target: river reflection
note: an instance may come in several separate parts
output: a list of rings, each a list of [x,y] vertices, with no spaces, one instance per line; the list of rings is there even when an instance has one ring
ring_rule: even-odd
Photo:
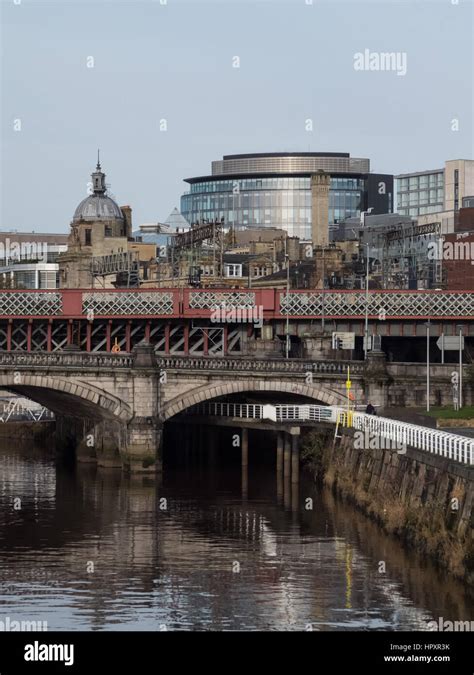
[[[49,630],[214,630],[370,630],[427,629],[426,623],[441,616],[446,620],[471,620],[474,606],[463,585],[448,578],[388,537],[354,509],[335,500],[329,492],[319,492],[306,478],[294,485],[277,480],[273,455],[262,442],[257,453],[251,438],[248,483],[243,493],[238,452],[219,447],[219,441],[207,446],[207,453],[179,442],[168,433],[165,451],[165,470],[161,479],[130,478],[115,470],[98,470],[91,465],[63,466],[43,449],[10,446],[4,440],[0,449],[0,619],[47,621]],[[306,510],[308,497],[313,499],[313,510]],[[383,560],[386,572],[379,572]]]

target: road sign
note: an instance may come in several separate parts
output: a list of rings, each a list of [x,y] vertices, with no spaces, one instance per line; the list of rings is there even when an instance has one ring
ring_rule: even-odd
[[[332,341],[333,349],[342,349],[353,350],[355,347],[355,333],[351,332],[332,332]]]
[[[462,336],[460,341],[459,336],[440,336],[437,341],[437,345],[440,350],[451,351],[456,351],[460,349],[460,344],[463,351],[464,347],[464,336]]]

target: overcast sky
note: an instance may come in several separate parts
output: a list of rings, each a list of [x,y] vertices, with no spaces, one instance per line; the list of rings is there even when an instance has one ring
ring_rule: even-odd
[[[2,138],[1,229],[66,232],[77,203],[86,195],[87,185],[100,146],[103,171],[119,204],[132,205],[134,225],[165,220],[187,187],[182,178],[211,173],[211,161],[233,153],[292,151],[350,152],[352,156],[370,157],[373,172],[399,173],[441,167],[446,159],[473,158],[473,0],[389,1],[323,0],[191,0],[79,0],[1,0],[3,56],[1,88]],[[354,54],[392,52],[406,55],[406,74],[398,75],[396,71],[354,70]]]

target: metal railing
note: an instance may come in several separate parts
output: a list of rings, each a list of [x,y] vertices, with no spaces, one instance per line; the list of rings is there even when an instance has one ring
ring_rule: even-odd
[[[411,448],[426,452],[471,466],[474,464],[474,439],[455,434],[400,421],[355,411],[351,411],[348,416],[347,410],[339,407],[313,404],[295,405],[287,405],[224,403],[210,403],[198,404],[187,410],[186,414],[192,415],[219,416],[244,419],[265,419],[277,422],[317,422],[340,423],[344,426],[349,426],[357,430],[367,432],[374,436],[406,449]]]
[[[352,415],[352,424],[355,429],[365,431],[407,448],[409,447],[421,450],[469,465],[474,465],[474,439],[456,434],[387,418],[374,416],[354,411]]]

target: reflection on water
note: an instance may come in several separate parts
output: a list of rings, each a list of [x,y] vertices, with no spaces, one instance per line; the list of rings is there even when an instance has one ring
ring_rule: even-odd
[[[238,451],[222,450],[218,443],[206,444],[207,453],[182,443],[177,445],[168,433],[165,450],[165,470],[162,479],[129,478],[114,470],[98,470],[90,466],[64,467],[44,450],[9,445],[3,440],[0,455],[0,619],[47,621],[50,630],[108,629],[287,630],[377,629],[381,630],[426,629],[426,622],[441,616],[446,620],[472,620],[472,601],[461,584],[449,579],[384,535],[364,517],[326,493],[321,494],[305,479],[296,485],[277,480],[273,453],[251,437],[248,485],[243,495]],[[308,496],[313,498],[313,510],[305,510]],[[379,562],[385,561],[386,572],[381,574]]]

